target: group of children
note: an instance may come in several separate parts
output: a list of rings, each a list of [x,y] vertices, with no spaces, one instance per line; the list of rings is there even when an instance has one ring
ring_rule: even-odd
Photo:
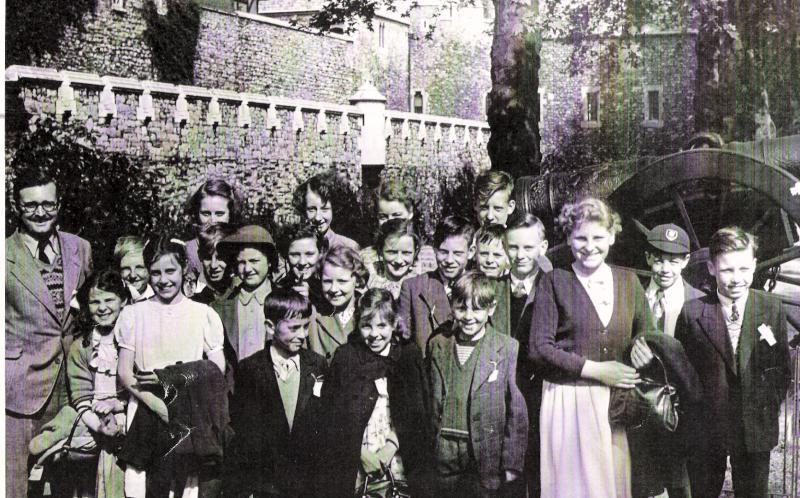
[[[653,277],[644,286],[633,272],[609,266],[605,261],[621,228],[619,216],[600,199],[587,198],[564,206],[557,221],[575,260],[570,267],[554,269],[545,255],[549,246],[543,223],[532,214],[515,212],[512,177],[494,170],[479,177],[476,187],[476,226],[466,217],[448,216],[438,224],[430,247],[414,232],[414,199],[398,182],[384,182],[377,191],[378,232],[373,246],[361,249],[354,241],[333,231],[333,177],[321,174],[303,183],[295,192],[294,205],[303,222],[282,227],[274,237],[263,227],[241,223],[241,204],[233,188],[221,180],[208,180],[187,204],[199,235],[187,243],[166,234],[146,241],[134,236],[120,238],[115,249],[117,268],[97,271],[78,296],[86,321],[84,340],[73,343],[67,371],[74,405],[91,431],[106,443],[119,439],[137,410],[150,410],[166,424],[171,416],[157,370],[206,358],[224,374],[233,437],[224,440],[224,456],[209,466],[187,456],[172,466],[173,486],[198,490],[199,496],[536,496],[551,497],[648,496],[634,485],[626,429],[608,422],[613,390],[634,388],[654,354],[644,337],[661,333],[677,338],[702,382],[709,412],[727,421],[723,441],[709,440],[685,461],[661,462],[678,468],[660,483],[673,496],[717,496],[726,455],[733,455],[735,488],[749,486],[748,496],[766,496],[766,478],[752,469],[768,467],[778,409],[789,378],[785,320],[771,298],[748,290],[755,264],[756,239],[737,228],[721,229],[712,240],[708,265],[718,289],[707,297],[680,278],[691,253],[687,235],[674,224],[651,229],[645,258]],[[158,471],[115,461],[113,444],[106,444],[101,462],[102,496],[157,496],[150,474]],[[428,272],[420,263],[422,251],[437,263]],[[715,418],[700,435],[718,434]],[[739,342],[727,338],[734,329]]]

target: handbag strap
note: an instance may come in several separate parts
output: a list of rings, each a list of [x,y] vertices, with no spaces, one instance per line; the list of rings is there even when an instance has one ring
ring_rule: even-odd
[[[672,385],[669,380],[666,367],[665,367],[664,363],[660,357],[655,351],[651,351],[655,360],[656,360],[662,371],[665,385],[667,385],[672,386]]]
[[[62,447],[64,451],[82,451],[82,448],[72,448],[72,442],[76,431],[81,421],[83,414],[91,410],[91,405],[85,405],[80,407],[77,411],[77,415],[73,423],[69,434],[63,447]]]

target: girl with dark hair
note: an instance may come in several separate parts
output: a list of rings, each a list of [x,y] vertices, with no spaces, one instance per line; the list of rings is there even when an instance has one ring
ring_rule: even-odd
[[[420,248],[419,237],[414,233],[412,224],[409,220],[401,219],[392,219],[383,224],[380,228],[376,240],[375,247],[379,251],[374,273],[370,273],[368,288],[382,288],[390,291],[394,299],[398,299],[400,295],[401,285],[404,280],[417,274],[414,269],[416,258]]]
[[[77,295],[82,317],[83,339],[72,343],[67,360],[67,377],[71,406],[81,414],[81,421],[89,428],[100,448],[98,464],[95,497],[100,498],[124,498],[124,472],[117,463],[113,444],[117,436],[124,433],[126,396],[120,396],[122,390],[117,378],[118,356],[113,330],[116,321],[122,309],[131,300],[128,288],[118,273],[112,270],[101,270],[89,276]]]
[[[203,228],[215,223],[228,223],[234,225],[240,223],[243,201],[238,191],[223,179],[210,179],[203,184],[188,200],[185,207],[185,211],[195,231],[199,233]],[[205,283],[202,261],[199,256],[200,240],[196,237],[186,243],[185,251],[188,262],[186,278],[198,283],[201,282]]]
[[[156,295],[151,299],[126,307],[120,315],[114,331],[119,347],[119,378],[131,396],[128,412],[129,426],[139,405],[143,404],[165,422],[169,420],[167,405],[149,387],[160,382],[154,371],[181,362],[185,363],[206,358],[218,366],[221,371],[225,372],[225,361],[223,351],[224,331],[220,318],[209,306],[188,299],[182,292],[187,262],[185,252],[185,243],[168,235],[162,235],[145,244],[144,260],[150,274],[150,284]],[[145,471],[128,464],[125,477],[126,497],[145,496]],[[200,489],[202,494],[205,482],[200,482]]]
[[[298,214],[314,226],[321,237],[325,239],[329,248],[340,246],[345,246],[358,251],[360,247],[354,240],[334,232],[331,226],[334,216],[334,211],[340,211],[344,206],[337,206],[336,202],[344,202],[343,194],[344,188],[339,179],[332,173],[322,173],[311,178],[297,187],[293,194],[292,204]]]
[[[202,228],[198,235],[199,245],[198,255],[203,267],[204,282],[199,282],[191,298],[198,302],[210,305],[217,300],[227,298],[234,288],[233,275],[233,269],[229,267],[227,261],[217,250],[217,245],[225,238],[236,232],[232,225],[224,223],[213,223]]]
[[[421,352],[414,343],[403,344],[399,341],[401,324],[392,295],[384,289],[369,289],[358,301],[357,326],[348,343],[338,349],[322,389],[321,440],[318,470],[319,482],[317,496],[337,497],[372,496],[381,489],[385,491],[391,480],[410,486],[411,496],[421,496],[423,491],[420,474],[430,467],[431,436],[427,385]]]

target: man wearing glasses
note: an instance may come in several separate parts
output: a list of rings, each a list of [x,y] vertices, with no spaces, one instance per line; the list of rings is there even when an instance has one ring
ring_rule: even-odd
[[[59,203],[57,186],[53,178],[41,169],[31,168],[20,171],[15,179],[13,192],[14,210],[19,222],[17,231],[6,240],[5,321],[6,427],[6,496],[25,497],[28,493],[28,444],[32,438],[67,402],[64,362],[71,343],[77,313],[69,305],[72,296],[88,276],[91,265],[91,249],[88,242],[74,235],[57,230]]]

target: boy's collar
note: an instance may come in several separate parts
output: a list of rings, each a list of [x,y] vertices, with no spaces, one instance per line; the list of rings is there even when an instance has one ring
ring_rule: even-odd
[[[263,306],[264,302],[269,294],[271,293],[271,284],[268,278],[265,278],[263,282],[258,287],[252,291],[249,291],[243,287],[240,287],[239,296],[239,300],[242,305],[248,305],[253,298],[254,297],[259,304]]]
[[[535,270],[527,276],[523,278],[519,278],[515,276],[513,271],[510,271],[509,274],[510,281],[512,285],[518,283],[523,283],[526,287],[530,286],[541,271],[537,265]]]
[[[678,276],[674,283],[669,287],[665,289],[661,288],[655,281],[652,277],[646,290],[646,295],[653,295],[660,290],[662,291],[664,295],[680,294],[683,295],[684,289],[684,282],[682,276]]]
[[[476,334],[472,336],[467,336],[461,333],[461,329],[456,329],[454,337],[457,343],[461,343],[474,344],[481,340],[486,334],[489,326],[488,320],[481,331]]]
[[[739,308],[739,313],[743,313],[744,308],[748,299],[750,293],[749,289],[743,296],[737,299],[734,299],[724,295],[717,289],[716,293],[719,303],[725,308],[730,308],[733,303],[735,302]]]
[[[277,362],[284,362],[282,363],[290,362],[294,363],[299,369],[300,363],[300,350],[296,353],[292,354],[280,347],[275,345],[271,340],[269,348],[270,355],[274,363]]]

